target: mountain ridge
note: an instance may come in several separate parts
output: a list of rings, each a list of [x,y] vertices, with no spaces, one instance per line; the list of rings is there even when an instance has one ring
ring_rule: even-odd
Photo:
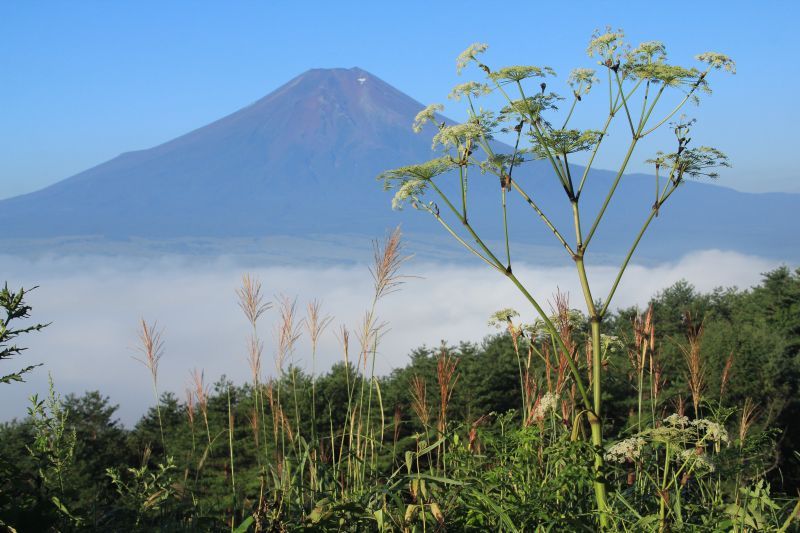
[[[422,104],[367,71],[356,67],[308,70],[245,107],[157,146],[125,153],[40,190],[0,201],[0,226],[6,228],[0,240],[46,240],[85,237],[102,240],[248,237],[362,232],[371,236],[401,222],[407,230],[421,234],[439,232],[436,222],[412,210],[391,212],[389,196],[374,179],[380,171],[432,158],[429,135],[412,133],[410,125]],[[800,241],[789,229],[800,202],[800,193],[742,193],[729,188],[701,183],[689,183],[669,201],[653,230],[655,244],[643,244],[644,254],[669,257],[707,246],[796,260]],[[596,241],[613,253],[624,252],[619,234],[631,232],[631,216],[646,216],[652,177],[626,174]],[[509,214],[514,234],[535,245],[553,244],[552,235],[537,228],[520,201]],[[528,179],[545,204],[564,196],[542,162],[530,162],[520,179]],[[592,170],[584,194],[588,211],[596,210],[614,175],[610,171]],[[500,234],[494,205],[476,208],[472,219],[494,238]],[[472,179],[472,194],[480,198],[496,196],[497,183],[487,177]],[[569,224],[571,219],[561,209],[550,215],[554,222]]]

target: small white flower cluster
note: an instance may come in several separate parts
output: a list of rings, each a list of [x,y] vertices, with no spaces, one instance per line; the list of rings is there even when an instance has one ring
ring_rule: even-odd
[[[689,463],[689,466],[699,471],[708,472],[712,472],[716,469],[714,465],[706,454],[701,451],[698,454],[698,449],[694,448],[690,448],[682,451],[676,456],[679,463]]]
[[[632,462],[640,458],[642,448],[646,443],[645,439],[637,436],[625,439],[612,445],[606,452],[604,457],[607,461],[621,463],[628,462]]]
[[[415,133],[419,133],[427,122],[434,122],[436,113],[444,110],[444,106],[441,104],[431,104],[426,107],[416,115],[413,123],[412,128]]]
[[[571,86],[577,84],[581,82],[588,83],[594,83],[598,80],[595,76],[596,70],[589,68],[574,68],[570,73],[567,81]]]
[[[733,74],[736,74],[736,69],[735,62],[728,56],[724,54],[713,52],[707,52],[694,57],[699,61],[707,63],[711,68],[718,69],[723,69]]]
[[[577,96],[588,94],[593,84],[599,83],[599,79],[595,75],[595,70],[588,68],[576,68],[571,71],[567,81],[574,91]]]
[[[662,421],[667,425],[673,427],[684,428],[689,425],[689,420],[687,416],[682,416],[674,412]]]
[[[655,62],[663,62],[667,56],[665,44],[660,41],[647,41],[641,43],[636,47],[628,52],[629,61],[636,62],[650,63]]]
[[[662,425],[662,426],[651,429],[645,432],[653,442],[672,443],[683,443],[690,439],[690,431],[682,427]]]
[[[611,335],[601,334],[601,345],[603,353],[608,351],[615,352],[623,350],[625,346],[621,339],[617,336]]]
[[[488,85],[472,81],[455,86],[448,96],[449,99],[460,101],[462,97],[479,97],[479,96],[488,94],[492,91]]]
[[[678,460],[681,462],[686,462],[692,459],[699,454],[696,448],[690,448],[681,451],[677,456]]]
[[[675,443],[686,443],[694,441],[698,443],[711,442],[715,444],[718,452],[720,443],[729,443],[729,434],[723,425],[706,419],[689,420],[688,417],[676,414],[672,414],[663,420],[663,425],[647,431],[653,441]]]
[[[502,328],[507,327],[509,321],[514,317],[520,316],[518,312],[511,308],[506,308],[498,311],[492,314],[489,319],[488,324],[489,326],[493,326],[498,328]]]
[[[713,441],[714,443],[718,443],[722,442],[727,443],[729,442],[729,436],[727,430],[721,424],[705,419],[699,419],[691,422],[691,425],[697,428],[698,432],[703,431],[705,435],[699,435],[700,439]]]
[[[595,33],[594,38],[591,40],[587,49],[587,54],[591,57],[598,55],[602,58],[612,54],[621,44],[624,34],[621,30],[614,32],[607,28],[604,34]]]
[[[538,421],[544,418],[548,411],[555,410],[558,402],[558,398],[555,394],[547,392],[540,398],[531,418]]]
[[[468,62],[475,60],[475,55],[484,52],[488,47],[488,45],[483,43],[473,43],[457,57],[456,62],[457,73],[460,74],[463,69],[470,63]]]
[[[406,200],[410,199],[414,200],[424,192],[427,184],[424,180],[418,179],[413,179],[404,182],[396,192],[392,200],[392,209],[396,210],[400,210]]]
[[[549,67],[541,67],[530,65],[515,65],[501,68],[489,74],[489,77],[496,82],[519,82],[525,79],[535,77],[546,77],[547,75],[556,76],[555,71]]]
[[[455,148],[468,142],[482,137],[486,134],[479,124],[471,122],[458,124],[441,128],[434,136],[432,142],[432,149],[436,149],[440,144],[443,149],[447,149],[451,147]]]

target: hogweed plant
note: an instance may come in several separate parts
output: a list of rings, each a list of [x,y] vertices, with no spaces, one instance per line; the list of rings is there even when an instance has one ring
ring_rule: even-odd
[[[429,161],[386,171],[379,176],[387,189],[395,190],[392,206],[398,209],[408,204],[433,216],[453,238],[492,269],[507,277],[531,304],[568,365],[582,408],[589,422],[594,455],[596,504],[602,527],[607,525],[608,500],[603,472],[603,397],[602,333],[604,320],[624,273],[645,232],[670,197],[688,178],[717,177],[714,168],[728,166],[727,156],[713,147],[694,145],[690,133],[694,122],[678,115],[688,102],[699,103],[701,95],[710,93],[709,78],[716,70],[735,74],[735,63],[728,56],[710,51],[696,56],[699,66],[682,66],[668,62],[666,48],[662,42],[650,41],[629,48],[621,31],[594,34],[586,52],[597,61],[599,68],[575,68],[567,78],[570,103],[566,112],[557,113],[562,96],[547,89],[556,74],[551,67],[528,65],[491,68],[479,58],[488,49],[486,44],[474,43],[456,59],[458,73],[473,65],[484,73],[484,80],[459,84],[450,94],[451,99],[467,101],[467,121],[451,125],[436,114],[445,108],[439,104],[429,105],[418,114],[412,128],[419,133],[428,122],[438,126],[432,146],[442,154]],[[589,317],[591,351],[587,377],[559,332],[559,328],[513,271],[508,214],[509,201],[516,195],[549,230],[574,263]],[[642,200],[653,204],[627,251],[608,293],[598,302],[587,275],[586,263],[595,237],[638,145],[668,122],[675,135],[673,151],[658,151],[648,162],[654,166],[654,196]],[[616,121],[631,139],[597,212],[587,214],[583,194],[595,158]],[[503,244],[495,250],[470,219],[474,198],[467,185],[476,174],[492,174],[498,179],[498,206],[503,226]],[[549,214],[554,206],[540,205],[538,196],[519,170],[530,160],[546,160],[572,214],[572,230],[556,226]],[[607,116],[599,129],[580,130],[570,124],[589,97],[603,98],[606,91],[608,100]],[[478,99],[491,93],[501,95],[505,105],[496,111],[478,107]],[[513,135],[512,149],[508,150],[494,140],[501,134]],[[670,102],[670,93],[678,93],[677,102]],[[583,169],[573,164],[582,158],[585,162]],[[608,90],[600,91],[601,82]]]

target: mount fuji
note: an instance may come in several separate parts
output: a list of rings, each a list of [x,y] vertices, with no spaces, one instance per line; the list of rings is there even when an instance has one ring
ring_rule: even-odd
[[[442,232],[435,220],[410,208],[400,212],[390,210],[390,196],[374,178],[383,170],[432,158],[430,135],[414,135],[409,124],[424,105],[360,68],[343,69],[315,69],[307,71],[256,102],[210,124],[158,146],[127,153],[35,192],[0,201],[0,246],[8,249],[11,243],[29,249],[54,247],[58,242],[81,240],[103,247],[122,242],[162,242],[202,238],[224,243],[231,240],[270,237],[302,238],[312,235],[360,234],[371,237],[401,222],[407,233],[440,237]],[[800,210],[800,194],[778,193],[750,194],[711,184],[690,182],[672,197],[642,245],[641,255],[652,259],[667,258],[704,248],[717,248],[793,261],[800,259],[800,236],[795,217]],[[647,175],[625,175],[595,242],[605,252],[618,256],[635,233],[651,205],[652,181]],[[571,224],[570,213],[559,186],[544,164],[534,162],[518,175],[542,206],[555,205],[551,218],[557,224]],[[478,205],[472,220],[491,238],[500,238],[496,179],[475,175],[470,191]],[[511,240],[539,247],[558,244],[523,202],[510,205]],[[610,171],[592,170],[584,194],[588,211],[596,210],[614,176]]]

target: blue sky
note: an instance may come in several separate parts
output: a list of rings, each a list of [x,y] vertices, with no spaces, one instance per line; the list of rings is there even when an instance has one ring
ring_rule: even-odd
[[[698,137],[728,153],[735,167],[724,172],[721,183],[745,191],[800,191],[800,176],[795,165],[800,80],[793,53],[800,48],[796,31],[800,12],[796,2],[528,2],[496,4],[489,2],[214,2],[85,1],[79,2],[5,2],[0,5],[0,185],[0,198],[33,191],[127,151],[151,147],[221,117],[261,97],[303,71],[315,67],[362,67],[422,102],[443,101],[451,86],[463,80],[455,75],[454,56],[476,40],[491,44],[487,60],[497,64],[548,64],[563,77],[575,66],[593,66],[584,49],[593,30],[607,25],[624,28],[630,41],[664,40],[675,62],[689,62],[696,53],[713,50],[727,53],[737,61],[738,75],[713,79],[714,93],[692,115],[700,119]]]

